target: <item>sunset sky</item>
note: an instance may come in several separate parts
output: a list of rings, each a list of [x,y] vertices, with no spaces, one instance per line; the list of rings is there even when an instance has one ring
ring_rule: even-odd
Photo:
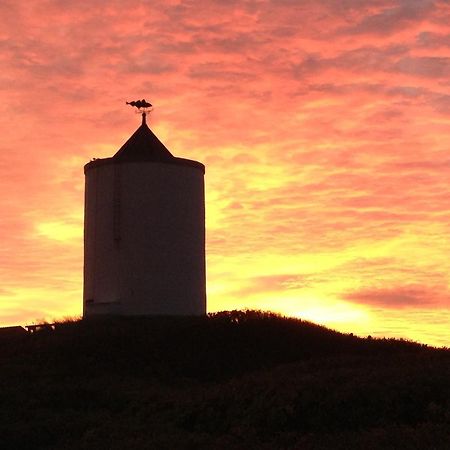
[[[436,345],[450,345],[450,1],[417,0],[184,0],[162,1],[112,0],[2,0],[0,4],[0,171],[1,201],[0,326],[81,315],[82,300],[84,164],[92,158],[111,157],[140,124],[140,119],[124,101],[145,98],[156,106],[149,119],[149,126],[174,155],[201,161],[206,165],[208,311],[251,308],[280,312],[360,335],[402,337]]]

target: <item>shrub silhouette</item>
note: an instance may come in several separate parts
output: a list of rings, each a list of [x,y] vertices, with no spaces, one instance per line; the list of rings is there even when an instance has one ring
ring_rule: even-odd
[[[450,352],[407,341],[388,339],[364,339],[330,330],[312,323],[258,311],[230,311],[198,317],[105,318],[94,320],[69,321],[56,324],[55,331],[22,336],[0,343],[0,357],[3,362],[0,395],[0,432],[2,448],[117,449],[126,447],[136,449],[194,449],[401,448],[450,448]]]

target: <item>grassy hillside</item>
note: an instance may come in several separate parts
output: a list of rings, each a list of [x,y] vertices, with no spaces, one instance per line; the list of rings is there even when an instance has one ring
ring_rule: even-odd
[[[202,318],[129,318],[61,323],[52,331],[0,340],[1,373],[0,378],[0,447],[6,449],[46,448],[65,449],[246,449],[450,449],[450,351],[435,349],[406,341],[365,339],[339,333],[310,323],[265,313],[233,311]]]

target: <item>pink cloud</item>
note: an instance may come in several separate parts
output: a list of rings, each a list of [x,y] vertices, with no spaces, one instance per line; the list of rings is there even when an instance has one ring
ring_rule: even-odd
[[[396,309],[411,308],[428,308],[440,305],[450,305],[450,293],[445,286],[436,286],[432,287],[428,286],[413,285],[411,286],[401,286],[386,288],[382,287],[378,288],[369,288],[346,294],[344,297],[347,300],[371,306]]]
[[[393,32],[398,31],[406,27],[410,27],[419,24],[427,18],[427,16],[431,15],[435,7],[435,2],[431,0],[401,0],[394,2],[387,2],[376,12],[365,17],[354,26],[350,26],[345,33],[366,34],[371,34],[380,35]]]

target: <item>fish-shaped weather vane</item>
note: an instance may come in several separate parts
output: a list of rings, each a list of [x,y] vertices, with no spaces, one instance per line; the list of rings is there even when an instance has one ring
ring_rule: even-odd
[[[125,103],[128,105],[132,105],[130,106],[136,107],[140,110],[141,108],[146,109],[152,108],[152,104],[148,102],[144,99],[135,101],[127,102]]]
[[[148,102],[144,99],[135,101],[127,102],[125,104],[130,105],[137,108],[137,112],[142,114],[142,124],[145,125],[146,123],[146,118],[147,112],[151,112],[153,108],[152,104]]]

